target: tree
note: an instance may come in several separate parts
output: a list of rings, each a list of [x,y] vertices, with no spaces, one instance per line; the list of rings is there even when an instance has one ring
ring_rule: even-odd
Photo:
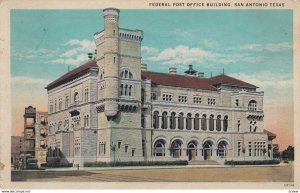
[[[113,163],[114,161],[114,167],[115,165],[115,156],[116,148],[116,144],[113,144],[109,147],[111,147],[111,151],[113,152],[114,159]]]
[[[273,158],[279,159],[280,157],[279,147],[278,146],[274,146],[273,149]]]
[[[282,155],[283,159],[288,160],[292,160],[293,162],[294,158],[294,147],[292,146],[288,146],[288,148],[282,152]]]

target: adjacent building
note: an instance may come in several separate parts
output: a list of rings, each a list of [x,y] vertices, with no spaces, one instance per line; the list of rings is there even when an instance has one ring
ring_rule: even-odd
[[[167,73],[162,73],[147,71],[147,66],[141,63],[141,45],[143,38],[143,31],[119,28],[119,10],[113,8],[103,9],[104,19],[104,30],[95,34],[96,54],[94,58],[90,55],[90,60],[85,64],[65,74],[46,86],[48,93],[48,105],[49,139],[48,160],[63,163],[72,163],[76,165],[81,165],[85,162],[98,161],[108,162],[115,161],[161,161],[184,160],[212,160],[222,163],[226,160],[254,160],[271,159],[272,151],[271,145],[275,135],[264,130],[263,92],[257,91],[257,86],[223,74],[208,78],[201,72],[197,73],[190,64],[187,68],[184,75],[177,74],[177,68],[171,67]]]
[[[22,136],[11,136],[11,164],[12,168],[17,169],[21,162],[22,162],[21,155],[24,150],[24,140],[23,142],[24,137]]]
[[[35,147],[36,145],[35,152],[35,156],[37,160],[37,164],[40,166],[42,165],[40,164],[46,163],[46,159],[48,147],[48,113],[46,112],[37,112],[36,115],[35,131],[36,133],[36,140]]]

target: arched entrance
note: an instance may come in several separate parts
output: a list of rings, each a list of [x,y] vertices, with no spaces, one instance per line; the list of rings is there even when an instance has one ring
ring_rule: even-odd
[[[171,144],[171,156],[174,158],[179,158],[181,155],[181,147],[182,143],[181,141],[177,139],[178,140],[173,141]]]
[[[225,158],[227,155],[227,149],[228,143],[225,141],[220,141],[218,145],[217,156],[219,156],[221,158]]]
[[[191,141],[188,145],[187,148],[187,152],[189,161],[191,160],[195,160],[197,155],[197,143],[195,141]]]
[[[210,160],[212,155],[212,145],[213,145],[211,141],[206,141],[203,145],[203,154],[204,160]]]

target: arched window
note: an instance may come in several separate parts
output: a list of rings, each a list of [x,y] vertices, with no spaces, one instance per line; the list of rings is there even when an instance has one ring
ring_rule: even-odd
[[[123,96],[123,89],[124,85],[122,83],[120,86],[120,95]]]
[[[228,115],[224,116],[223,125],[223,131],[226,132],[228,128],[228,116],[226,116]]]
[[[124,79],[133,79],[133,77],[132,73],[128,70],[123,70],[121,73],[121,78]]]
[[[176,140],[172,142],[171,147],[171,152],[170,152],[172,157],[175,158],[179,158],[181,155],[181,146],[182,144],[180,140]]]
[[[200,118],[199,120],[199,114],[195,114],[194,123],[194,130],[199,130],[199,122]]]
[[[184,122],[183,113],[181,113],[183,112],[179,113],[178,120],[178,129],[181,129],[181,131],[184,127]]]
[[[167,129],[168,126],[167,121],[167,112],[163,112],[162,115],[162,127],[163,129]]]
[[[144,128],[145,128],[145,115],[143,114],[141,114],[141,127]]]
[[[60,97],[59,102],[59,110],[62,110],[62,99]]]
[[[171,129],[175,129],[176,127],[176,116],[175,118],[176,114],[175,112],[172,112],[170,118],[170,127]]]
[[[218,156],[222,158],[226,157],[227,155],[227,142],[225,141],[221,141],[221,143],[220,141],[218,145],[217,156]]]
[[[129,85],[129,88],[128,95],[131,96],[132,90],[132,85]]]
[[[74,103],[77,104],[79,103],[79,96],[78,92],[75,92],[74,95]]]
[[[187,130],[191,130],[192,128],[192,122],[191,113],[189,113],[187,114],[186,123],[186,128]]]
[[[202,130],[207,130],[207,120],[206,116],[207,118],[206,114],[204,114],[202,115],[201,126]]]
[[[158,127],[159,129],[159,115],[158,111],[155,111],[153,115],[153,128],[157,129]]]
[[[124,95],[127,96],[128,90],[127,92],[128,86],[129,85],[125,85],[125,88]]]
[[[221,115],[219,115],[217,116],[216,125],[216,129],[217,131],[221,131]]]
[[[202,154],[204,158],[204,160],[210,160],[212,155],[212,147],[213,143],[209,140],[207,141],[205,141],[203,145]]]
[[[251,100],[248,104],[248,110],[251,111],[256,111],[257,109],[257,102],[255,100]]]
[[[210,115],[209,124],[209,129],[210,131],[214,131],[214,115]]]
[[[104,79],[104,71],[101,71],[99,77],[99,79],[100,81]]]
[[[163,140],[159,140],[155,142],[154,145],[154,156],[165,156],[165,142]]]

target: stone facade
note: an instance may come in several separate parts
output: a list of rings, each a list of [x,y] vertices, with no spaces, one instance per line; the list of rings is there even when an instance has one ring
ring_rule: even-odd
[[[254,160],[271,159],[271,140],[264,131],[263,124],[263,92],[257,92],[255,86],[225,75],[209,78],[204,78],[202,73],[196,74],[191,65],[184,75],[177,75],[174,67],[170,68],[170,72],[165,74],[147,71],[146,65],[141,64],[141,44],[144,33],[140,30],[130,30],[119,27],[119,9],[108,8],[104,10],[104,30],[95,34],[96,56],[88,62],[74,70],[67,73],[47,86],[49,111],[49,157],[59,157],[60,161],[81,165],[85,162],[101,161],[108,162],[116,161],[191,160],[214,160],[221,163],[225,160]]]

